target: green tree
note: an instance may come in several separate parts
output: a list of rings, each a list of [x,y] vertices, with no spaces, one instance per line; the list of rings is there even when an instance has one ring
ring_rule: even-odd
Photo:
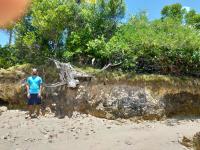
[[[186,23],[189,25],[191,25],[198,29],[200,29],[200,14],[199,14],[193,9],[194,10],[190,10],[185,16]]]
[[[3,47],[0,46],[0,68],[5,68],[5,69],[12,66],[16,64],[17,62],[15,55],[15,48],[12,46],[7,45]]]
[[[183,9],[182,5],[179,3],[175,3],[177,4],[168,5],[163,8],[161,12],[162,18],[163,19],[170,18],[176,20],[180,22],[182,22],[182,21],[184,17],[185,11],[186,13],[185,9]]]
[[[200,55],[200,44],[199,40],[200,36],[196,30],[187,26],[184,26],[175,20],[170,18],[164,20],[155,20],[151,22],[143,18],[146,17],[139,17],[135,16],[125,25],[120,27],[117,33],[113,36],[107,45],[108,50],[106,50],[110,52],[110,58],[114,61],[121,61],[122,65],[121,66],[123,70],[134,71],[141,73],[159,73],[163,74],[184,75],[192,75],[199,72],[200,64],[199,53]],[[114,57],[116,53],[119,54],[118,57]]]
[[[97,53],[90,52],[91,48],[88,48],[88,43],[92,44],[91,43],[94,39],[98,39],[104,37],[105,41],[109,40],[115,32],[118,24],[120,20],[124,15],[125,11],[125,7],[124,0],[111,0],[107,1],[103,0],[99,0],[95,3],[78,3],[74,0],[54,0],[50,1],[44,0],[33,0],[31,9],[28,14],[24,18],[15,28],[16,32],[16,44],[19,49],[21,49],[24,58],[27,58],[26,61],[31,61],[31,63],[33,59],[41,59],[36,61],[38,62],[43,61],[47,57],[54,57],[60,59],[66,58],[73,61],[79,61],[80,58],[86,61],[91,57],[99,57]]]
[[[77,25],[75,27],[71,27],[71,36],[67,39],[67,43],[66,43],[68,51],[66,51],[65,55],[73,61],[79,62],[82,63],[86,63],[94,58],[99,58],[103,56],[99,56],[98,48],[94,48],[95,46],[99,47],[98,42],[97,43],[95,39],[102,40],[103,43],[108,41],[113,35],[116,32],[118,24],[123,17],[125,12],[125,5],[123,0],[111,0],[107,1],[103,0],[98,0],[95,4],[91,4],[89,5],[83,2],[80,6],[79,12],[78,19],[75,24]],[[92,50],[90,45],[94,45],[92,47],[97,50],[96,51]],[[102,64],[106,63],[106,62],[105,58],[102,63]],[[68,57],[68,56],[72,56],[73,57]]]

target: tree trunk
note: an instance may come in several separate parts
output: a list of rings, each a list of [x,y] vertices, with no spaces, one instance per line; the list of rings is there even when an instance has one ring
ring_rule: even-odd
[[[8,31],[9,37],[9,43],[8,43],[10,47],[12,43],[13,33],[13,29],[9,29]]]

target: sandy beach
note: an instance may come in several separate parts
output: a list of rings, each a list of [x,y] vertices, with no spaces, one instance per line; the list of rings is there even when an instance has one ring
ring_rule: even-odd
[[[179,119],[168,119],[164,121],[146,121],[138,123],[127,120],[109,120],[97,118],[89,115],[81,114],[74,112],[73,117],[71,118],[58,119],[51,115],[44,116],[37,119],[25,119],[26,113],[25,111],[13,110],[4,111],[0,117],[0,150],[67,150],[65,149],[74,150],[144,150],[184,150],[188,149],[179,143],[183,136],[192,137],[196,132],[200,131],[200,119],[187,119],[183,120]]]

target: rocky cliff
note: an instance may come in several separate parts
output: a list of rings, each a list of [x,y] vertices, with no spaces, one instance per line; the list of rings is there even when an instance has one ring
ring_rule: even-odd
[[[178,115],[200,115],[200,92],[199,88],[200,84],[200,80],[192,78],[181,78],[157,75],[134,75],[118,73],[104,72],[100,72],[95,74],[91,80],[80,79],[80,85],[75,88],[71,88],[66,85],[52,88],[48,87],[45,88],[43,97],[45,105],[51,107],[54,112],[59,116],[71,115],[74,110],[100,117],[111,119],[122,118],[160,119],[164,117],[170,117]],[[0,69],[0,99],[1,103],[7,103],[11,105],[23,106],[26,100],[26,95],[25,90],[23,87],[23,81],[28,75],[31,69],[32,65],[23,65],[10,68],[6,70]],[[47,83],[59,81],[57,71],[53,66],[47,66],[49,67],[46,71],[44,67],[39,67],[40,72]]]

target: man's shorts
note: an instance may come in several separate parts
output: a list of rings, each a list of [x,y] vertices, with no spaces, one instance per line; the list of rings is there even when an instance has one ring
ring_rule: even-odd
[[[41,98],[37,96],[39,95],[37,94],[30,94],[30,98],[28,100],[28,105],[40,105],[41,103]]]

